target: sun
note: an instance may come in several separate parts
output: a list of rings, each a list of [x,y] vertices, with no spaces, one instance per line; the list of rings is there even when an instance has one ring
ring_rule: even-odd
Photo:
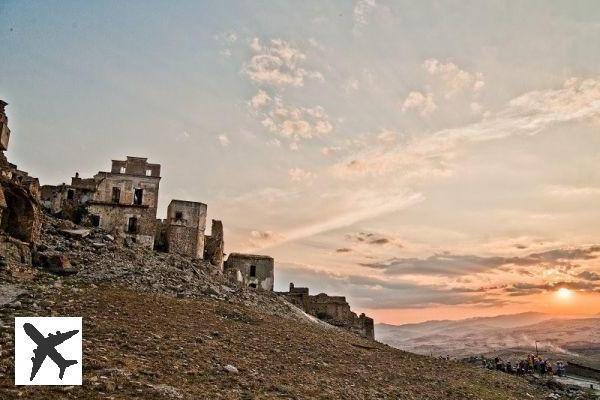
[[[557,290],[557,294],[560,298],[564,299],[568,298],[572,295],[572,291],[570,289],[563,287],[562,287]]]

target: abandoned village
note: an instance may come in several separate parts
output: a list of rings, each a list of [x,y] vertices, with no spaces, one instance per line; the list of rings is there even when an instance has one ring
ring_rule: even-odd
[[[127,156],[125,160],[112,160],[110,171],[100,171],[92,177],[81,177],[76,172],[69,184],[51,185],[40,185],[39,180],[8,162],[6,155],[11,134],[5,110],[7,103],[0,99],[0,229],[4,234],[0,240],[0,264],[14,261],[48,269],[52,272],[65,275],[78,272],[68,268],[68,261],[60,258],[38,262],[31,256],[40,240],[44,213],[76,223],[80,228],[67,233],[75,235],[87,235],[91,229],[99,229],[117,242],[136,244],[155,251],[173,253],[194,259],[202,259],[216,267],[233,282],[258,290],[274,291],[275,262],[271,256],[225,252],[224,228],[221,220],[211,220],[210,234],[207,234],[207,205],[197,201],[173,199],[168,206],[166,219],[157,219],[158,197],[161,178],[161,164],[147,162],[148,158]],[[309,288],[297,287],[290,283],[288,292],[278,293],[306,313],[334,325],[356,333],[366,338],[374,339],[374,321],[364,314],[358,315],[352,311],[344,296],[310,295]]]

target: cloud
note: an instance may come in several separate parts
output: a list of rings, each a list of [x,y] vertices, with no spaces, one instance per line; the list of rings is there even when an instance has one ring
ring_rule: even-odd
[[[219,143],[222,147],[226,147],[230,145],[231,141],[230,140],[225,134],[222,134],[217,137]]]
[[[229,31],[231,32],[225,32],[217,34],[213,37],[216,41],[227,46],[229,46],[233,44],[237,41],[238,37],[235,32]],[[232,54],[231,49],[226,47],[220,50],[219,54],[224,57],[230,57]]]
[[[293,142],[289,144],[289,146],[290,150],[294,151],[298,151],[300,147],[299,146],[297,142]]]
[[[261,85],[267,85],[276,87],[285,86],[293,86],[298,87],[303,86],[307,78],[312,79],[323,80],[323,76],[319,72],[307,70],[300,66],[306,59],[305,54],[285,41],[278,39],[271,39],[269,44],[262,44],[258,38],[254,38],[251,42],[250,47],[254,53],[251,59],[243,65],[242,72],[245,74],[254,82]]]
[[[600,79],[575,80],[560,88],[528,92],[512,100],[494,116],[460,127],[440,130],[424,137],[419,137],[393,147],[372,148],[349,155],[347,159],[334,165],[331,169],[333,176],[342,179],[350,179],[368,176],[379,176],[389,174],[409,176],[448,175],[452,173],[452,163],[459,147],[473,143],[497,140],[520,135],[536,135],[553,126],[569,122],[589,121],[597,122],[600,115]]]
[[[278,39],[271,39],[268,45],[261,42],[257,37],[250,42],[250,47],[255,54],[242,68],[242,72],[248,76],[252,81],[266,88],[258,90],[249,102],[251,113],[260,117],[262,125],[270,132],[295,142],[304,139],[309,139],[329,134],[333,130],[333,126],[325,110],[320,106],[297,106],[288,104],[282,99],[283,88],[287,86],[300,87],[304,85],[306,79],[312,79],[323,80],[323,76],[318,72],[305,69],[301,67],[306,58],[305,54],[285,41]],[[290,148],[298,148],[297,143]]]
[[[483,74],[479,73],[471,73],[461,69],[455,64],[451,62],[442,62],[436,59],[432,58],[424,61],[423,66],[428,74],[440,80],[444,89],[444,96],[448,99],[461,92],[466,92],[476,94],[484,88],[485,84]]]
[[[230,32],[223,32],[215,35],[214,38],[216,41],[223,42],[231,44],[236,42],[238,38],[237,34],[232,31],[228,31]]]
[[[549,195],[554,197],[565,198],[580,198],[600,195],[600,187],[579,187],[563,185],[549,185],[544,188],[544,192]]]
[[[301,183],[311,183],[314,178],[314,174],[308,171],[306,171],[300,168],[293,168],[288,171],[288,173],[289,177],[292,182]]]
[[[273,138],[266,142],[267,147],[268,146],[273,147],[279,147],[281,146],[281,142],[280,140],[276,138]]]
[[[328,147],[323,147],[321,150],[321,154],[325,156],[331,156],[337,153],[341,150],[341,147],[337,146],[332,146]]]
[[[296,107],[283,104],[280,98],[276,98],[272,107],[264,116],[262,122],[263,126],[276,135],[296,141],[303,139],[310,139],[316,137],[320,137],[328,134],[333,130],[333,126],[323,108],[319,106],[313,107]]]
[[[387,129],[381,129],[380,133],[377,136],[377,141],[381,144],[388,145],[392,145],[396,143],[398,139],[398,135],[395,131]]]
[[[353,188],[347,192],[329,194],[326,199],[329,205],[335,204],[335,212],[328,213],[316,222],[305,223],[282,232],[285,239],[272,245],[280,244],[313,236],[325,232],[350,226],[364,220],[397,211],[422,201],[423,197],[418,193],[408,192],[404,190],[398,191],[391,191],[385,194],[358,188]],[[321,196],[310,203],[308,198],[302,198],[306,207],[317,207],[322,206],[325,199]],[[240,197],[236,203],[243,199],[249,198],[256,202],[260,200],[258,200],[249,195]],[[283,204],[279,204],[280,208],[289,209],[286,205],[285,199],[279,198]],[[292,172],[289,179],[293,179],[292,175],[302,177],[303,173]],[[299,199],[300,194],[294,193],[295,200]]]
[[[360,265],[382,271],[385,275],[422,275],[445,276],[459,276],[487,272],[504,267],[560,266],[565,267],[573,267],[572,261],[596,259],[600,250],[600,246],[591,246],[583,248],[555,249],[523,256],[506,257],[492,256],[463,255],[447,253],[435,254],[426,258],[401,258],[395,257],[380,262],[364,263]]]
[[[492,290],[483,291],[466,288],[453,288],[436,285],[425,285],[409,281],[384,279],[361,275],[346,275],[338,274],[303,266],[278,263],[278,272],[281,282],[294,282],[297,287],[303,286],[308,287],[313,294],[323,292],[333,295],[343,295],[349,297],[353,307],[377,309],[423,308],[438,305],[476,305],[484,307],[503,305],[505,301],[495,295]]]
[[[421,116],[426,117],[430,115],[437,109],[437,105],[435,103],[433,99],[433,94],[431,93],[424,94],[419,91],[411,91],[406,98],[403,103],[401,108],[402,112],[406,112],[412,110],[417,111]]]
[[[256,95],[254,95],[250,101],[250,105],[252,109],[257,110],[258,110],[271,103],[272,99],[267,93],[267,92],[263,90],[259,90]]]
[[[367,232],[357,232],[359,233],[347,234],[345,236],[345,240],[355,243],[359,244],[380,246],[388,244],[393,244],[397,247],[403,247],[401,243],[397,239],[393,237],[377,233]]]
[[[550,292],[555,291],[561,288],[565,288],[576,291],[586,291],[588,292],[597,291],[600,285],[594,283],[581,281],[568,281],[570,282],[561,281],[559,282],[555,282],[538,284],[524,283],[516,283],[504,289],[510,296],[527,296],[535,294],[539,294],[545,292]]]
[[[342,85],[342,89],[347,93],[358,90],[360,86],[359,81],[353,78],[348,80]]]
[[[265,231],[257,230],[252,230],[250,233],[250,238],[248,242],[251,248],[260,248],[265,246],[279,241],[283,239],[282,235],[269,230]]]
[[[575,275],[577,277],[584,280],[591,281],[600,281],[600,274],[597,273],[592,271],[583,271]]]
[[[373,10],[377,5],[375,0],[358,0],[355,4],[353,11],[353,16],[355,32],[356,32],[362,27],[368,24],[368,19],[371,14]]]

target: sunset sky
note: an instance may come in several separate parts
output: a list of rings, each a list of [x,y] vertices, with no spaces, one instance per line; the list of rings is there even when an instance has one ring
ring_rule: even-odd
[[[560,313],[600,313],[600,3],[596,1],[238,1],[116,1],[0,1],[0,97],[9,103],[7,109],[12,135],[8,158],[48,185],[68,181],[77,170],[84,177],[109,168],[110,160],[142,155],[163,166],[159,210],[162,217],[171,198],[207,202],[209,217],[224,220],[227,250],[269,254],[276,258],[276,289],[283,290],[292,282],[316,292],[346,295],[353,308],[374,317],[377,322],[398,323],[532,311]],[[560,287],[570,289],[570,297],[556,294]]]

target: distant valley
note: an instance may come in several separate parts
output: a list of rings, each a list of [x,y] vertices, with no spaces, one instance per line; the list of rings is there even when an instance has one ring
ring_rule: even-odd
[[[539,354],[554,360],[560,359],[580,363],[600,369],[600,315],[592,316],[558,316],[547,314],[530,312],[492,317],[476,318],[454,321],[431,321],[414,324],[399,325],[377,324],[375,330],[377,340],[403,350],[420,354],[460,358],[476,355],[484,355],[489,357],[500,356],[506,359],[519,358],[536,351],[536,341]]]

